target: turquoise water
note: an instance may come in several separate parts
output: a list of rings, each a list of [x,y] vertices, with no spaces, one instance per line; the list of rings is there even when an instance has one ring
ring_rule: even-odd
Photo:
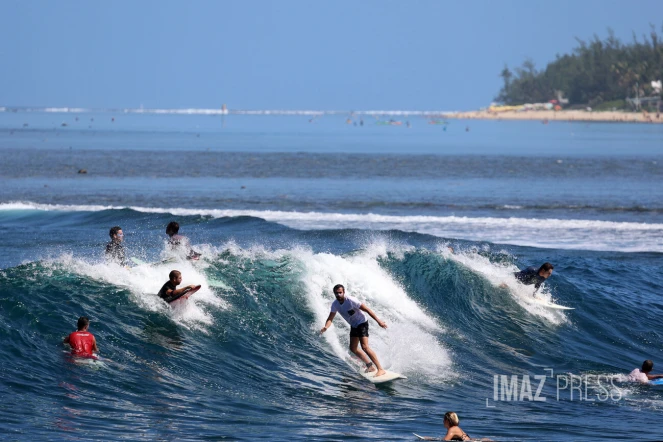
[[[220,117],[0,112],[0,231],[3,237],[0,256],[0,358],[2,362],[0,428],[10,439],[309,440],[409,440],[412,434],[443,435],[442,414],[456,410],[464,430],[473,436],[505,440],[628,438],[657,439],[663,389],[626,382],[625,374],[649,358],[662,373],[661,338],[663,241],[662,128],[652,126],[519,122],[450,122],[446,131],[413,118],[411,128],[345,124],[345,117],[331,116],[309,123],[305,117]],[[339,317],[326,335],[318,336],[332,301],[331,287],[337,283],[370,306],[390,327],[384,331],[371,322],[371,343],[384,366],[409,378],[377,387],[364,381],[348,351],[348,328]],[[121,224],[129,255],[154,263],[164,257],[164,226],[176,218],[204,259],[124,269],[102,260],[109,227]],[[61,341],[82,314],[90,316],[104,364],[81,364],[71,359]],[[556,266],[541,295],[576,310],[552,311],[530,303],[532,289],[515,284],[510,272],[548,260]],[[204,286],[186,305],[172,311],[155,296],[172,267],[182,271],[185,282]],[[505,396],[501,375],[517,376],[517,395]],[[532,400],[522,388],[526,374],[531,378]],[[571,379],[578,389],[561,388]]]

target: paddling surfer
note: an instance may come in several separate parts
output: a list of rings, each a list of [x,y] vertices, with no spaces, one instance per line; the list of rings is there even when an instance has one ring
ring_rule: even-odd
[[[71,346],[73,355],[81,357],[95,358],[94,353],[99,352],[94,335],[88,331],[90,321],[87,317],[83,316],[78,319],[77,326],[77,331],[71,333],[66,337],[64,339],[63,343]]]
[[[375,375],[377,377],[385,374],[386,372],[382,367],[374,351],[369,347],[368,340],[369,335],[368,331],[369,325],[368,320],[364,312],[371,316],[382,328],[387,328],[386,323],[380,320],[371,309],[364,304],[355,299],[345,295],[345,289],[343,285],[338,284],[333,287],[333,291],[336,299],[332,304],[330,313],[324,326],[319,333],[324,333],[330,327],[337,312],[351,325],[350,338],[350,350],[366,364],[366,368],[365,373],[377,371]],[[361,343],[361,349],[357,348]]]
[[[654,365],[653,360],[645,360],[642,365],[641,369],[634,369],[628,376],[629,380],[639,382],[646,383],[652,380],[659,379],[663,379],[663,374],[650,374],[653,369]]]
[[[534,294],[538,291],[543,282],[552,275],[554,267],[551,263],[545,262],[538,270],[533,266],[527,268],[514,274],[517,280],[526,285],[530,285],[534,284],[535,288]]]
[[[172,270],[169,274],[169,280],[162,287],[158,293],[158,296],[163,299],[167,302],[170,303],[189,291],[195,288],[195,285],[189,285],[179,289],[176,288],[182,281],[182,274],[177,270]]]

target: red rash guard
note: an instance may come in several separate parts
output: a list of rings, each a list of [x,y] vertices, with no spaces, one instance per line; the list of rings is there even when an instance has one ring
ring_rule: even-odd
[[[90,357],[93,356],[93,351],[95,340],[94,336],[90,333],[86,331],[74,331],[69,336],[69,343],[72,348],[72,352],[77,356],[86,356]]]

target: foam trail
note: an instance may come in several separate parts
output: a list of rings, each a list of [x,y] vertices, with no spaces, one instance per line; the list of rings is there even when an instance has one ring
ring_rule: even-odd
[[[146,213],[167,213],[179,216],[199,216],[226,217],[252,216],[300,230],[337,229],[398,230],[432,235],[441,237],[546,248],[605,251],[636,252],[663,252],[663,224],[570,219],[497,218],[493,217],[425,216],[399,216],[393,215],[271,211],[167,208],[128,207],[133,210]],[[30,202],[13,202],[0,204],[0,211],[23,210],[96,211],[126,208],[121,206],[39,204]],[[540,235],[543,230],[547,235]]]

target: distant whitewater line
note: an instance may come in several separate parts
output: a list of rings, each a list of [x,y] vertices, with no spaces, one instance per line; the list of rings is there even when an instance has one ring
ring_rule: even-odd
[[[571,219],[548,219],[447,216],[400,216],[392,215],[312,212],[171,208],[132,207],[91,205],[56,205],[27,202],[0,203],[0,211],[27,210],[85,212],[128,209],[145,213],[166,213],[179,216],[210,216],[215,218],[249,216],[281,224],[294,229],[309,230],[361,229],[378,231],[395,230],[431,235],[443,238],[468,240],[544,248],[628,252],[663,252],[663,224]]]
[[[122,108],[98,108],[52,107],[0,107],[0,112],[31,112],[62,113],[110,113],[176,115],[287,115],[298,116],[348,115],[387,116],[436,116],[453,114],[458,111],[433,111],[411,110],[361,110],[357,111],[345,110],[286,110],[282,109],[262,110],[216,109],[195,108],[177,109],[170,109]]]

